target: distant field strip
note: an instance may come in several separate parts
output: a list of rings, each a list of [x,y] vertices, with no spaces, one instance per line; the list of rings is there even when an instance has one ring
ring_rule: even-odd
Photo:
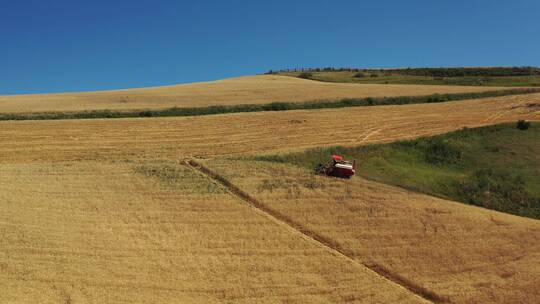
[[[536,87],[540,86],[540,69],[536,68],[498,68],[492,69],[450,68],[414,69],[342,69],[333,70],[329,69],[321,70],[286,71],[274,72],[280,75],[296,77],[313,80],[337,83],[382,84],[438,85],[484,86],[513,87]]]
[[[126,110],[122,111],[102,110],[75,112],[9,113],[0,113],[0,121],[7,120],[46,120],[79,119],[118,118],[153,117],[170,117],[193,116],[211,115],[232,113],[299,110],[310,110],[332,108],[340,108],[364,106],[391,105],[399,105],[429,103],[435,103],[452,101],[478,99],[482,98],[539,93],[540,89],[512,89],[508,90],[489,91],[474,93],[465,93],[439,94],[424,96],[404,96],[375,98],[371,97],[363,98],[351,98],[334,101],[289,102],[276,102],[268,104],[253,104],[222,106],[197,107],[187,108],[171,108],[159,110]]]
[[[206,157],[241,154],[286,152],[320,146],[371,144],[443,133],[465,127],[473,127],[502,122],[515,121],[519,119],[540,120],[540,94],[521,95],[441,103],[394,106],[357,107],[337,109],[325,109],[313,111],[302,110],[277,112],[241,113],[234,114],[190,117],[130,119],[105,120],[15,121],[0,121],[0,162],[31,162],[104,159],[152,159],[161,158],[176,159],[181,156],[195,156]],[[380,128],[384,128],[381,132],[371,133]]]
[[[451,86],[410,85],[353,84],[327,83],[276,75],[261,75],[228,79],[218,81],[149,88],[80,93],[44,94],[5,96],[0,96],[0,113],[63,112],[74,112],[100,110],[122,111],[136,109],[166,109],[175,107],[182,108],[217,106],[230,106],[244,104],[265,104],[276,102],[334,101],[349,98],[412,96],[420,96],[436,94],[473,93],[505,89],[503,87],[473,87]]]
[[[394,283],[412,292],[422,298],[428,301],[440,303],[447,302],[447,299],[410,281],[405,278],[391,272],[379,265],[367,264],[362,263],[350,256],[348,252],[338,243],[331,239],[325,237],[293,219],[261,202],[232,183],[220,174],[213,171],[204,165],[193,160],[186,160],[186,164],[195,169],[201,172],[209,178],[224,186],[232,193],[251,206],[259,210],[269,217],[282,225],[285,225],[322,247],[336,255],[351,261],[361,267],[365,267],[371,270],[376,274],[381,276]]]

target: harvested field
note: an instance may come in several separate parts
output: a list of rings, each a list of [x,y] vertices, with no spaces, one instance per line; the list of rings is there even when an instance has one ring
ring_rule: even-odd
[[[322,303],[336,302],[359,303],[423,303],[420,298],[364,268],[334,254],[256,212],[196,172],[172,162],[136,163],[125,162],[117,163],[78,162],[53,164],[3,165],[0,169],[0,287],[0,303],[220,303],[224,302],[247,303],[259,302]]]
[[[300,231],[245,203],[209,178],[179,163],[186,158],[238,157],[260,153],[286,152],[324,145],[355,145],[383,142],[520,119],[540,120],[540,93],[445,103],[334,109],[325,110],[247,113],[198,117],[0,122],[0,259],[0,302],[79,303],[223,303],[283,302],[291,303],[415,303],[424,301],[420,296],[438,301],[448,299],[456,303],[515,302],[538,302],[540,225],[538,221],[519,218],[438,199],[355,178],[346,182],[330,179],[313,178],[309,172],[276,164],[240,161],[220,158],[204,162],[270,207],[303,226]],[[310,238],[301,233],[304,228],[323,238]]]
[[[441,301],[447,300],[457,303],[536,303],[540,298],[540,293],[537,288],[540,284],[540,221],[527,219],[438,199],[358,178],[346,181],[333,178],[314,176],[307,170],[274,163],[224,159],[204,162],[213,170],[256,199],[269,213],[276,214],[307,234],[315,237],[375,270],[408,286],[413,286]]]
[[[229,79],[211,82],[187,84],[150,88],[80,93],[42,94],[7,96],[0,96],[0,113],[63,111],[76,111],[105,109],[114,110],[145,109],[159,109],[175,107],[200,107],[216,105],[261,104],[273,102],[296,102],[322,100],[335,100],[345,98],[378,97],[389,96],[413,96],[449,93],[482,92],[505,88],[500,87],[473,87],[451,86],[415,85],[346,84],[336,83],[326,83],[283,76],[265,75]]]
[[[540,94],[533,94],[433,104],[347,108],[311,111],[305,110],[278,112],[245,113],[196,117],[102,120],[22,121],[0,121],[0,162],[31,162],[106,159],[150,159],[163,158],[176,159],[187,156],[209,157],[223,155],[288,151],[324,145],[354,145],[384,142],[442,133],[465,127],[472,127],[522,119],[540,119],[540,108],[531,105],[540,104]]]

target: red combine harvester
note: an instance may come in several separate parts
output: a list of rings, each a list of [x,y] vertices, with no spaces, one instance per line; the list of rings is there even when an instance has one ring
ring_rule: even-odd
[[[331,163],[327,165],[321,164],[318,165],[315,170],[316,174],[326,175],[331,176],[343,178],[350,178],[355,175],[356,169],[356,161],[351,162],[343,160],[343,157],[338,155],[332,155]]]

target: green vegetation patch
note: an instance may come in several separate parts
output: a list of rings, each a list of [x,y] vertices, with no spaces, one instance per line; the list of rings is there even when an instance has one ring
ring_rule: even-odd
[[[186,167],[176,163],[164,162],[137,165],[133,167],[134,172],[155,180],[167,187],[169,187],[189,193],[200,194],[214,194],[225,193],[225,190],[221,187],[205,178],[201,175]]]
[[[370,97],[364,98],[348,98],[335,101],[288,102],[275,102],[267,104],[250,104],[226,106],[193,107],[189,108],[172,108],[157,110],[132,110],[122,111],[100,110],[73,112],[53,112],[31,113],[0,113],[0,121],[13,120],[49,120],[72,119],[137,118],[195,116],[250,112],[278,111],[295,110],[309,110],[331,108],[339,108],[361,106],[396,105],[445,102],[450,101],[528,94],[540,93],[540,88],[518,88],[512,89],[480,92],[445,94],[437,94],[421,96],[403,96],[374,98]]]
[[[405,68],[383,69],[338,68],[334,67],[290,69],[275,71],[271,70],[265,74],[303,73],[322,72],[347,72],[376,74],[374,73],[401,75],[421,76],[444,77],[482,76],[499,76],[503,77],[516,76],[540,76],[540,68],[531,66],[523,66],[521,67],[445,67]]]
[[[274,72],[271,73],[327,82],[347,83],[392,84],[442,85],[480,86],[523,87],[540,87],[540,68],[534,67],[493,67],[489,68],[415,68],[393,69],[364,69],[342,68],[322,68],[293,70]]]
[[[540,219],[540,122],[528,122],[528,129],[522,128],[524,122],[520,122],[518,127],[517,123],[462,130],[437,136],[370,146],[318,148],[299,153],[283,155],[257,156],[256,160],[291,163],[311,170],[319,163],[328,161],[331,154],[341,154],[347,159],[356,159],[358,164],[358,175],[370,179],[433,195],[516,215]]]

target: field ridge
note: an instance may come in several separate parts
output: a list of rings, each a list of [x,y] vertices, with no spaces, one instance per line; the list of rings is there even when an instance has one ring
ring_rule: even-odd
[[[273,220],[282,226],[286,226],[295,232],[300,234],[306,239],[324,248],[332,253],[345,259],[358,266],[366,268],[375,274],[413,293],[424,300],[434,303],[447,303],[449,300],[417,284],[398,274],[393,273],[385,267],[376,263],[369,263],[357,260],[351,257],[351,253],[341,247],[338,243],[311,230],[287,216],[269,207],[244,191],[221,175],[193,159],[186,159],[183,164],[200,172],[209,179],[223,186],[235,196]]]

